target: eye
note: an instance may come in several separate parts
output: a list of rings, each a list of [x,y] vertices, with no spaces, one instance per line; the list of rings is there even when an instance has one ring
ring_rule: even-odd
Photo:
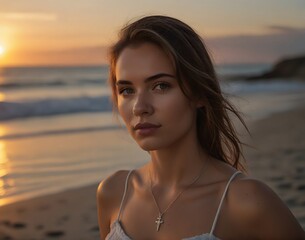
[[[130,95],[134,93],[134,90],[131,88],[121,88],[123,89],[119,89],[119,95],[121,95],[125,96]]]
[[[155,84],[153,89],[159,91],[164,91],[169,89],[170,88],[170,84],[166,83],[162,82],[164,83],[157,83],[156,86]]]

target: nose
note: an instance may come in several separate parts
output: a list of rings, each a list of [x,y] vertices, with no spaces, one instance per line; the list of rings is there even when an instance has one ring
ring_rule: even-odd
[[[142,94],[138,94],[135,98],[133,108],[133,114],[136,116],[151,115],[154,111],[153,105],[151,103],[151,99],[148,98],[150,97],[145,94],[141,93]]]

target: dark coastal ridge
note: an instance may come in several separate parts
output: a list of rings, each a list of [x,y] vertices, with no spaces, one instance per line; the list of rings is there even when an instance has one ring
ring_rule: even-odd
[[[283,78],[288,79],[286,78],[293,79],[297,79],[305,81],[305,55],[301,56],[298,56],[298,57],[282,59],[273,66],[270,71],[263,73],[259,75],[249,76],[244,79],[248,80],[275,79]]]

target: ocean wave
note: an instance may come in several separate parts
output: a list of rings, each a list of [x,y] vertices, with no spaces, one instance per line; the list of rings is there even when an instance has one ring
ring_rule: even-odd
[[[55,86],[63,86],[78,85],[82,86],[88,84],[105,84],[108,77],[108,66],[90,67],[78,67],[73,67],[8,67],[0,69],[0,89],[10,89],[8,90],[20,89],[37,88]]]
[[[19,118],[25,118],[41,116],[47,116],[63,114],[67,114],[85,112],[106,112],[112,110],[112,105],[109,96],[101,96],[97,97],[80,97],[64,99],[44,99],[35,101],[21,102],[0,102],[0,121],[9,120]]]

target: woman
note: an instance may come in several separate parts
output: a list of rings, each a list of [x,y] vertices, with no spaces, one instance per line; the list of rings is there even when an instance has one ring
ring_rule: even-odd
[[[177,19],[164,16],[148,16],[134,22],[123,28],[118,41],[111,49],[110,81],[115,108],[123,119],[128,130],[139,146],[150,154],[150,161],[142,167],[129,171],[118,171],[101,182],[97,193],[98,211],[101,239],[185,239],[189,240],[218,239],[305,239],[303,230],[289,210],[275,194],[263,183],[249,178],[239,171],[244,169],[240,160],[241,152],[241,145],[228,114],[234,114],[244,124],[237,111],[222,95],[211,60],[202,41],[192,28]]]

